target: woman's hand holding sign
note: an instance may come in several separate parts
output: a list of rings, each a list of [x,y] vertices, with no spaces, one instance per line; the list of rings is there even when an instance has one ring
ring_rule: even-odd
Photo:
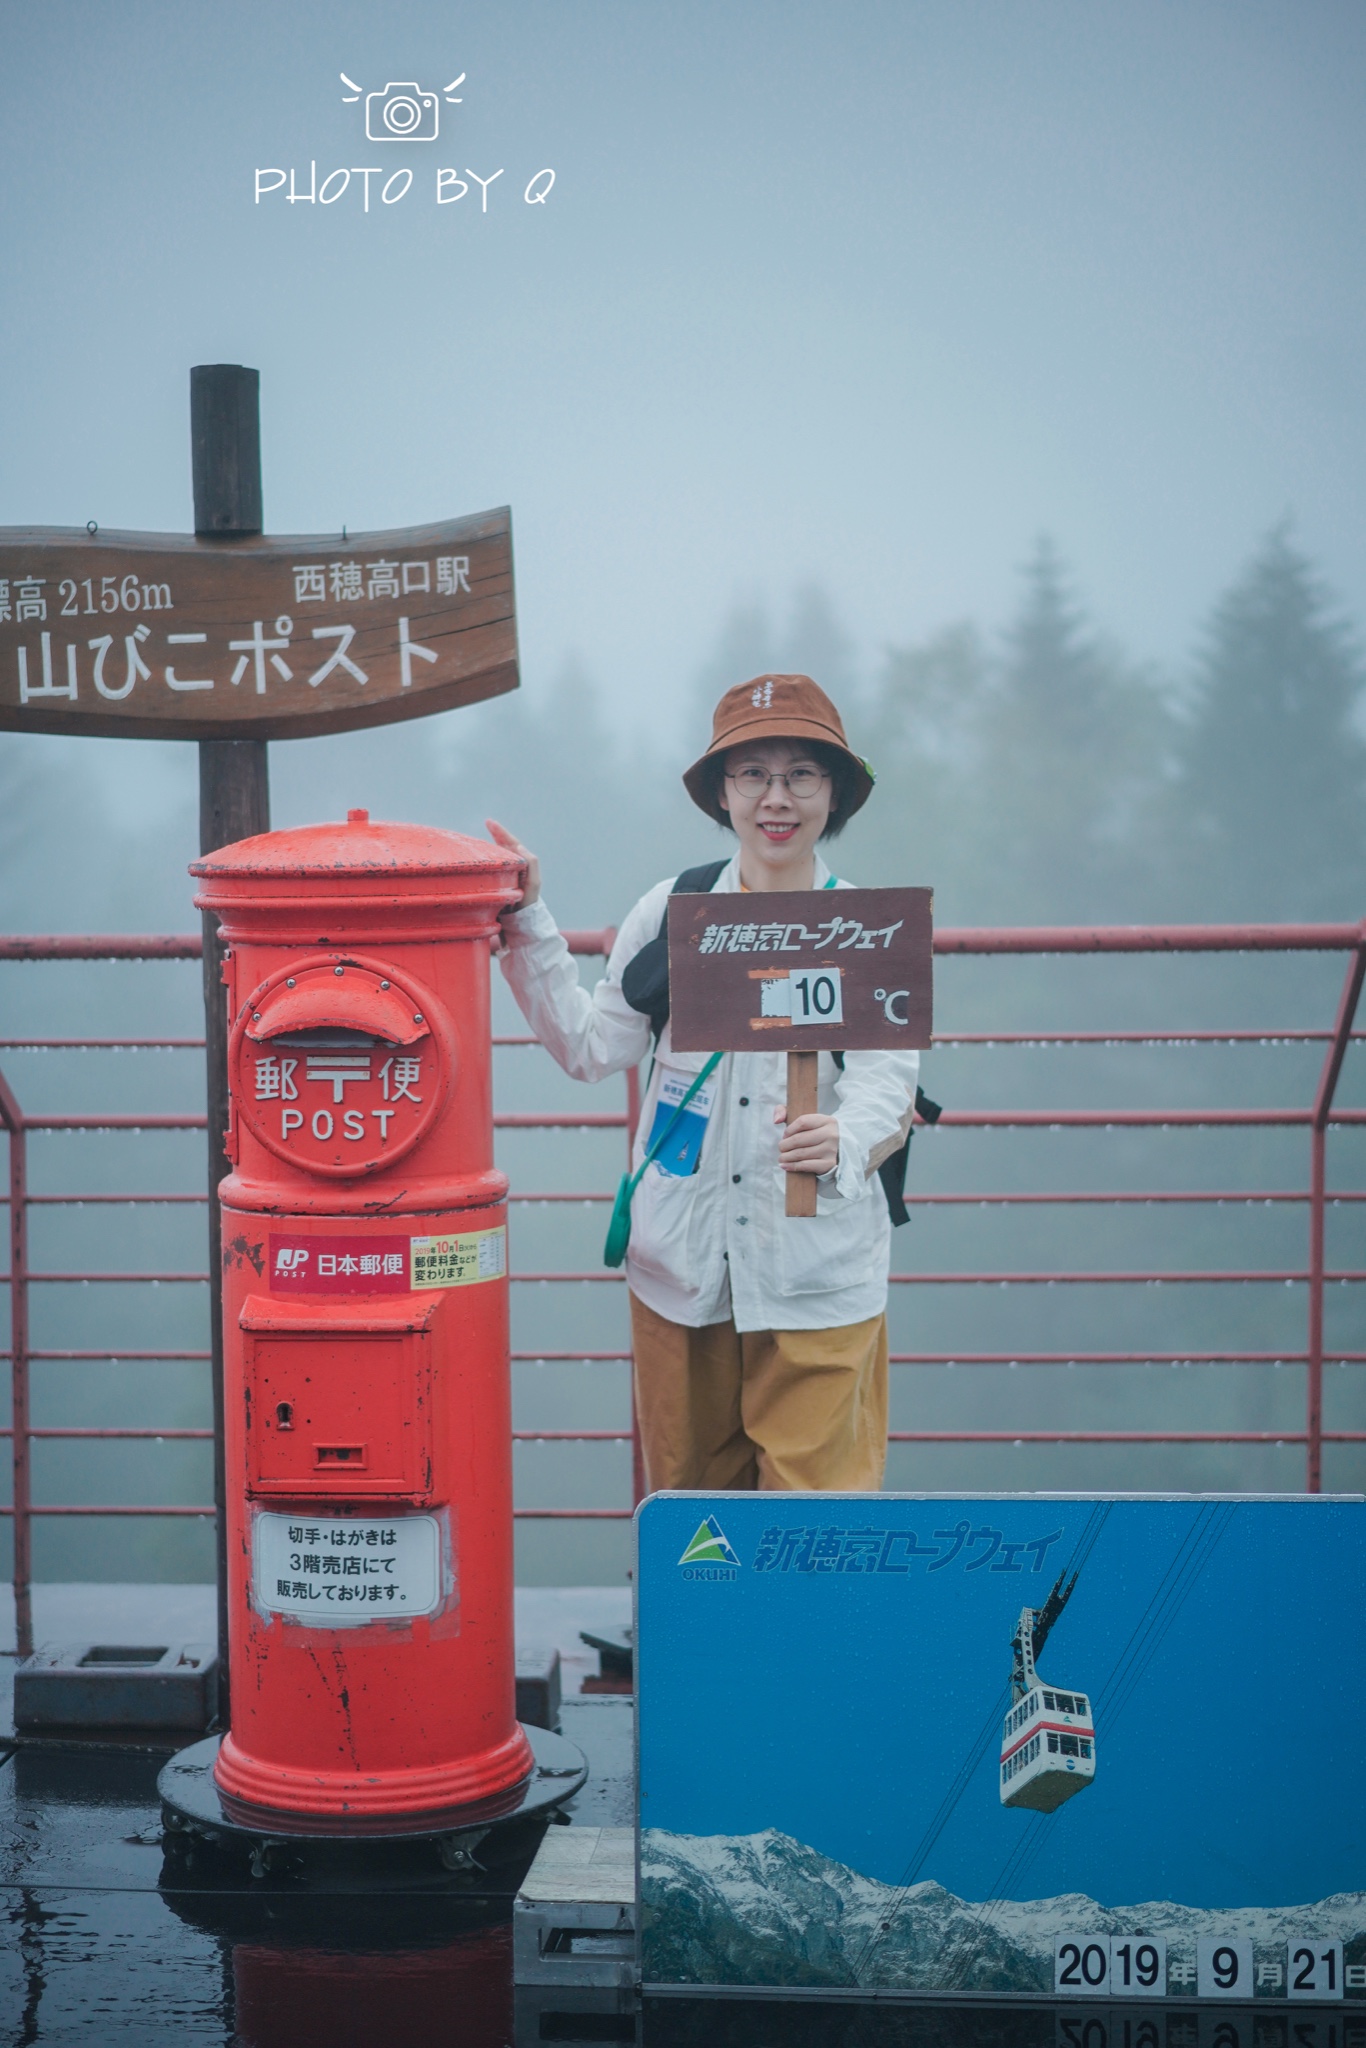
[[[808,1113],[796,1117],[785,1131],[779,1143],[779,1163],[785,1172],[804,1172],[818,1177],[834,1173],[839,1161],[840,1130],[837,1118],[819,1113]],[[787,1124],[788,1110],[781,1106],[774,1110],[774,1123]]]

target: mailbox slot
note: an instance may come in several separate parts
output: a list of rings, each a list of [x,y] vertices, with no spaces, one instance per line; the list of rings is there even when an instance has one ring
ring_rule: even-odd
[[[373,969],[313,962],[276,981],[248,1013],[247,1036],[254,1041],[274,1040],[286,1036],[321,1047],[343,1045],[350,1039],[365,1043],[407,1046],[426,1036],[430,1027],[406,988],[400,991]]]
[[[365,1443],[344,1445],[314,1443],[316,1469],[323,1470],[366,1471],[368,1463],[367,1453],[368,1447]]]
[[[247,1489],[256,1498],[381,1497],[426,1501],[432,1485],[433,1340],[441,1301],[440,1295],[417,1301],[411,1296],[359,1304],[282,1303],[249,1297],[242,1311]]]

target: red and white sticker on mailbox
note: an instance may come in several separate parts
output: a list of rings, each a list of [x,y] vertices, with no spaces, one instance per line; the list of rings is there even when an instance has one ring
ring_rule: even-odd
[[[270,1291],[303,1295],[402,1293],[467,1285],[499,1278],[506,1272],[506,1228],[499,1226],[487,1230],[432,1236],[355,1236],[272,1233],[270,1239]]]

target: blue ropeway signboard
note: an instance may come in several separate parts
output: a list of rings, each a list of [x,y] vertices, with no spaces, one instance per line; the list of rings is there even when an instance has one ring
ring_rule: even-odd
[[[1366,2020],[1366,1750],[1359,1733],[1366,1678],[1366,1503],[1359,1497],[668,1494],[647,1500],[638,1514],[637,1639],[642,1977],[645,1984],[1062,1999],[1354,2003]]]

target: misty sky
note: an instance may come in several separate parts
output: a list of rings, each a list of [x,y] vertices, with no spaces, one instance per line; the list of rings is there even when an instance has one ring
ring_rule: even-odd
[[[1033,536],[1054,534],[1097,616],[1139,655],[1174,662],[1262,532],[1285,513],[1351,612],[1366,618],[1362,222],[1366,177],[1366,9],[1334,0],[1145,0],[1141,6],[1041,0],[687,0],[516,0],[470,7],[326,0],[17,5],[6,8],[1,286],[8,339],[0,522],[180,529],[189,526],[188,368],[197,361],[240,360],[262,371],[266,524],[275,533],[407,525],[509,501],[514,514],[525,682],[540,690],[576,655],[631,720],[663,729],[734,599],[757,594],[781,610],[803,580],[822,582],[867,659],[963,615],[999,625]],[[365,103],[343,104],[342,70],[368,92],[405,79],[435,92],[465,73],[436,142],[366,142]],[[390,206],[357,175],[332,206],[253,197],[257,167],[291,169],[303,191],[339,167],[413,168],[412,191]],[[436,204],[438,168],[470,184],[463,199]],[[522,196],[542,167],[556,173],[545,205]]]

